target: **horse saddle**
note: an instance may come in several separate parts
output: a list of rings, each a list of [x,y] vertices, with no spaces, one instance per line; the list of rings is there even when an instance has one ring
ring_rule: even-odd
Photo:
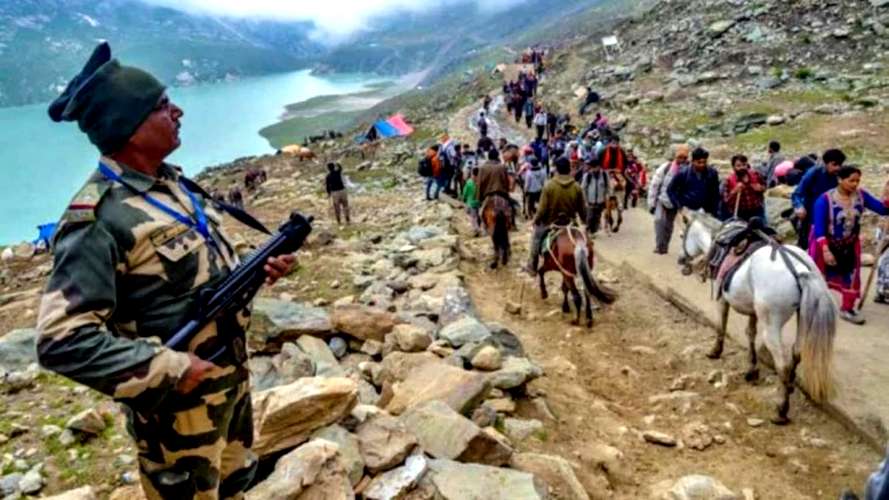
[[[776,234],[772,229],[766,226],[760,218],[754,218],[749,222],[734,220],[725,223],[715,236],[709,261],[710,278],[717,284],[717,299],[728,288],[734,275],[747,258],[756,251],[769,243],[769,239]]]

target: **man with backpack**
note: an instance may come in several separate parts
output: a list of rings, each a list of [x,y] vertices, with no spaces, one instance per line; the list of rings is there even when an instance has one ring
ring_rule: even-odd
[[[440,145],[436,144],[427,149],[425,157],[420,160],[418,170],[419,175],[426,179],[426,187],[425,192],[427,201],[437,200],[443,187],[443,183],[438,182],[442,173],[441,162],[439,154]],[[435,186],[434,195],[432,192],[434,185]]]
[[[485,111],[481,111],[477,123],[479,133],[481,137],[486,137],[488,134],[488,124]]]

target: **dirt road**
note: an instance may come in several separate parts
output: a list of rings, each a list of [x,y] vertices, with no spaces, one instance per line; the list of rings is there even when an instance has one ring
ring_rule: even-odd
[[[517,271],[527,254],[529,228],[523,225],[513,236],[514,261],[509,268],[492,273],[485,265],[492,255],[488,238],[471,239],[468,224],[461,219],[458,223],[464,272],[476,304],[485,320],[501,323],[520,336],[532,359],[544,366],[547,375],[534,388],[545,394],[557,423],[548,434],[525,445],[531,450],[571,457],[582,466],[581,478],[588,490],[622,499],[647,498],[652,484],[690,474],[711,474],[736,491],[750,490],[760,499],[836,498],[845,486],[858,490],[881,458],[868,443],[797,392],[792,401],[792,425],[779,428],[768,423],[779,383],[771,371],[756,386],[745,383],[746,351],[732,343],[722,361],[706,359],[714,331],[679,310],[652,289],[633,269],[600,265],[596,272],[622,294],[618,302],[598,312],[593,330],[572,327],[560,309],[561,295],[555,292],[548,301],[541,300],[535,282]],[[610,239],[603,237],[596,243],[611,259],[650,252],[645,239],[629,232]],[[646,442],[641,433],[648,431],[663,432],[681,443],[676,447],[664,447]],[[518,409],[521,416],[546,419],[545,412],[533,406]],[[627,226],[640,227],[647,214],[639,211],[629,214]],[[522,301],[521,315],[507,314],[505,304]],[[676,273],[668,282],[674,287],[679,275],[672,259],[665,267]],[[550,292],[559,290],[559,277],[548,276]],[[506,125],[506,133],[522,134]],[[466,124],[465,113],[456,118]]]

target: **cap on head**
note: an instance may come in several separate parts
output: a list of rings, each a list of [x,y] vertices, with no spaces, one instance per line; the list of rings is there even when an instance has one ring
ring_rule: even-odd
[[[74,77],[60,96],[49,105],[48,113],[53,122],[77,121],[80,128],[104,155],[120,150],[155,108],[165,91],[165,87],[152,75],[138,68],[123,66],[115,59],[111,59],[111,49],[106,41],[96,47],[80,73]]]

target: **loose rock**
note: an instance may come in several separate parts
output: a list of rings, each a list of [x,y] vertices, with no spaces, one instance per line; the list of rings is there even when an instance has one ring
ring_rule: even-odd
[[[404,424],[394,417],[386,416],[379,416],[359,426],[357,430],[357,434],[361,454],[369,471],[376,473],[391,469],[401,463],[417,444],[417,438],[408,430]]]
[[[354,382],[345,378],[316,378],[301,379],[291,384],[260,392],[254,395],[253,401],[254,413],[254,442],[253,451],[261,457],[296,446],[306,441],[313,431],[338,421],[349,413],[358,401],[358,389]]]

